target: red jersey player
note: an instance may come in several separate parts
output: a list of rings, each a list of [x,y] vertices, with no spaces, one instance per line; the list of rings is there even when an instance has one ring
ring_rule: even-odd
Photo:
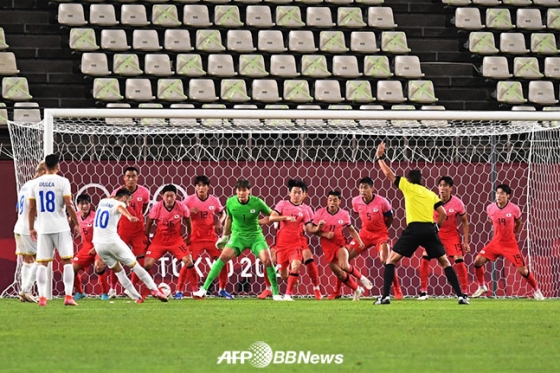
[[[529,270],[519,249],[516,234],[521,231],[522,223],[521,212],[518,206],[509,201],[513,190],[506,184],[501,184],[496,187],[496,202],[488,205],[487,212],[489,219],[492,223],[494,232],[494,236],[488,245],[486,245],[475,258],[475,274],[479,287],[472,297],[475,298],[485,294],[488,290],[485,283],[484,276],[484,264],[488,261],[493,261],[501,255],[514,264],[518,271],[527,281],[534,290],[534,298],[538,300],[544,300],[544,297],[538,286],[533,274]]]
[[[313,220],[314,227],[310,229],[310,233],[326,232],[330,232],[329,236],[320,238],[320,242],[325,258],[334,274],[345,284],[354,290],[354,300],[358,300],[365,290],[355,282],[350,275],[357,277],[368,290],[373,287],[372,283],[355,268],[348,263],[349,256],[344,235],[345,228],[347,228],[350,234],[357,243],[358,247],[363,250],[365,246],[358,233],[351,224],[349,212],[340,208],[341,198],[341,193],[338,191],[329,191],[327,201],[327,207],[319,209],[316,213]]]
[[[365,246],[364,249],[360,249],[354,239],[349,246],[349,261],[374,246],[377,249],[379,258],[382,264],[385,264],[389,254],[388,235],[388,229],[391,225],[393,221],[393,210],[388,200],[382,196],[374,194],[373,181],[370,177],[365,177],[360,180],[358,186],[360,195],[352,199],[352,205],[353,211],[359,215],[362,225],[359,234]],[[395,299],[402,299],[402,292],[399,283],[398,278],[395,273],[393,284]],[[337,280],[337,286],[334,293],[330,295],[328,299],[335,299],[341,297],[341,283]]]
[[[125,188],[131,192],[131,197],[127,209],[131,215],[138,218],[138,221],[132,222],[127,219],[120,219],[118,227],[118,233],[121,238],[131,249],[133,253],[137,258],[140,265],[142,266],[147,246],[148,239],[145,234],[144,217],[143,215],[147,208],[150,198],[150,193],[148,189],[138,184],[138,178],[139,172],[137,168],[133,167],[127,167],[124,171]],[[112,273],[111,282],[110,297],[117,296],[113,285],[117,283],[115,277]],[[130,280],[135,284],[140,281],[134,272]],[[114,191],[123,187],[121,186]]]
[[[91,206],[91,197],[86,194],[82,194],[77,197],[78,212],[77,212],[79,227],[81,234],[81,247],[77,254],[73,257],[73,268],[75,276],[74,281],[74,285],[76,292],[73,299],[78,300],[85,297],[84,292],[78,272],[83,269],[88,267],[94,263],[94,270],[97,275],[102,288],[101,300],[109,300],[108,292],[109,287],[105,271],[106,267],[105,263],[96,254],[92,240],[93,238],[93,228],[95,213]]]
[[[161,189],[162,200],[153,205],[149,212],[146,224],[146,236],[149,237],[152,226],[155,222],[156,229],[153,237],[149,245],[143,267],[149,271],[156,261],[162,257],[166,252],[170,252],[178,260],[182,261],[186,267],[193,267],[193,262],[188,248],[191,238],[192,228],[189,209],[184,205],[177,201],[177,190],[176,186],[172,184],[168,184]],[[187,238],[183,239],[182,226],[186,226]]]
[[[188,196],[182,203],[190,209],[193,228],[192,237],[190,247],[194,263],[205,252],[214,260],[220,257],[220,252],[216,247],[216,243],[223,228],[223,222],[225,219],[225,211],[218,198],[209,193],[210,183],[210,179],[204,175],[195,176],[194,182],[195,188],[195,194]],[[178,287],[175,296],[176,299],[182,299],[183,295],[182,293],[187,279],[189,280],[192,292],[198,290],[198,285],[199,279],[195,268],[183,267],[180,273]],[[233,296],[225,290],[228,277],[226,266],[220,272],[218,276],[219,283],[218,296],[231,300]]]
[[[438,182],[438,187],[440,199],[446,212],[447,216],[439,230],[438,234],[441,241],[449,258],[454,265],[463,293],[468,293],[468,271],[464,261],[464,253],[470,253],[469,234],[469,222],[465,207],[462,201],[452,194],[454,182],[452,178],[448,176],[443,176]],[[420,280],[421,284],[420,293],[418,300],[426,300],[428,296],[427,293],[428,279],[430,268],[430,259],[424,251],[420,266]],[[459,235],[457,221],[460,219],[462,225],[463,237],[462,242]],[[434,210],[434,221],[438,221],[439,214]]]

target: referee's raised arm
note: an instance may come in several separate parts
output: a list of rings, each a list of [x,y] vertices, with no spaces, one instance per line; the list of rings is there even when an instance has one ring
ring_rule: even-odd
[[[378,162],[379,165],[381,169],[384,174],[391,182],[392,183],[394,183],[397,178],[393,171],[391,169],[385,162],[386,157],[385,152],[385,147],[386,147],[384,142],[381,142],[378,146],[377,148],[375,161]]]

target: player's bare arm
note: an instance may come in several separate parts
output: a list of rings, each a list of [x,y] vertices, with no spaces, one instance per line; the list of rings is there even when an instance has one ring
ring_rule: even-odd
[[[190,217],[183,219],[183,224],[185,224],[186,228],[187,236],[185,240],[185,244],[188,245],[192,244],[191,243],[192,227],[192,222]]]
[[[390,228],[394,220],[394,218],[392,214],[389,216],[384,216],[384,222],[386,227],[389,228]]]
[[[438,206],[436,210],[438,214],[438,219],[437,224],[438,228],[442,226],[447,217],[447,214],[442,205]]]
[[[394,173],[389,166],[385,163],[384,158],[385,160],[385,150],[386,146],[384,142],[383,142],[378,145],[376,153],[376,158],[379,165],[381,169],[384,174],[391,182],[391,183],[395,183],[396,177]]]
[[[520,233],[522,228],[523,222],[521,217],[518,219],[516,219],[514,229],[514,233]]]
[[[470,245],[470,231],[469,220],[467,215],[465,212],[465,214],[461,216],[461,221],[463,233],[463,249],[465,253],[467,253],[471,252]]]
[[[29,199],[29,211],[28,220],[30,235],[33,241],[37,241],[37,232],[34,228],[35,220],[37,214],[37,210],[36,201],[33,197],[33,199]]]
[[[227,235],[231,235],[231,232],[232,220],[230,216],[227,216],[225,223],[224,230],[224,235],[229,236]]]
[[[352,225],[350,225],[347,227],[348,231],[352,237],[358,244],[361,250],[362,248],[362,251],[365,247],[365,245],[361,239],[358,232],[356,230]]]
[[[284,221],[295,222],[296,220],[296,218],[292,216],[285,216],[281,215],[277,212],[273,210],[272,210],[269,216],[268,215],[269,222],[273,223],[276,222]]]
[[[259,225],[267,225],[271,223],[270,218],[269,220],[269,216],[266,216],[260,219],[259,220]]]
[[[145,230],[146,237],[150,238],[150,235],[153,223],[153,219],[147,217]]]
[[[118,211],[129,220],[129,221],[134,223],[139,221],[140,220],[136,217],[131,215],[126,208],[122,206],[118,206]]]
[[[81,236],[82,232],[79,228],[79,223],[76,211],[71,199],[71,196],[63,196],[63,200],[66,207],[66,210],[70,218],[74,225],[76,235]]]
[[[226,217],[226,215],[225,210],[223,210],[218,217],[215,224],[215,228],[216,234],[220,235],[223,231],[223,225],[225,221]]]

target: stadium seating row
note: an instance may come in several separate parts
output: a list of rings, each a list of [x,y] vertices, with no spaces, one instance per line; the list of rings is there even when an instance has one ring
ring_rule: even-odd
[[[274,79],[254,79],[250,84],[252,92],[248,93],[246,81],[241,79],[224,79],[217,81],[210,79],[190,79],[187,96],[182,79],[158,79],[157,84],[157,97],[153,95],[151,80],[146,78],[128,78],[125,82],[125,97],[122,96],[119,80],[115,78],[95,78],[94,82],[93,95],[96,100],[112,102],[123,100],[146,102],[156,100],[171,102],[182,102],[188,100],[200,102],[214,102],[219,99],[228,102],[243,102],[254,101],[268,103],[275,103],[283,101],[297,103],[307,103],[315,101],[329,103],[339,103],[345,101],[356,103],[370,103],[376,101],[391,103],[402,103],[407,101],[420,104],[429,104],[437,102],[432,81],[426,80],[412,80],[407,82],[407,97],[404,96],[402,83],[397,80],[381,80],[377,82],[377,96],[373,96],[370,81],[366,80],[348,80],[342,83],[336,80],[317,80],[310,82],[306,80],[284,80],[282,87],[282,96],[279,90],[279,82]],[[216,86],[220,86],[220,96],[216,95]],[[341,86],[345,88],[345,97],[342,96]]]
[[[481,6],[497,6],[501,5],[508,6],[530,6],[534,5],[539,6],[553,7],[560,6],[560,0],[443,0],[443,3],[450,6],[467,6],[471,4]]]
[[[556,36],[552,33],[531,33],[529,43],[530,49],[527,48],[526,35],[514,32],[504,32],[499,35],[499,50],[496,46],[494,35],[490,32],[471,32],[469,35],[468,48],[471,53],[482,55],[506,54],[519,55],[523,55],[531,53],[537,55],[554,55],[560,53],[557,44]]]
[[[546,57],[544,60],[544,71],[540,69],[537,57],[515,57],[513,61],[513,74],[511,73],[509,61],[506,56],[484,56],[482,65],[481,72],[484,77],[492,79],[510,79],[512,76],[519,79],[539,79],[545,77],[552,79],[560,79],[560,57]]]
[[[528,95],[524,95],[523,84],[519,81],[499,81],[497,85],[496,96],[497,100],[501,103],[517,105],[526,103],[528,101],[535,104],[546,106],[558,103],[555,92],[559,87],[550,81],[534,80],[528,83]]]
[[[89,9],[89,22],[86,18],[83,4],[59,4],[58,21],[61,25],[72,27],[76,26],[93,25],[108,27],[120,25],[135,27],[142,27],[150,25],[162,27],[177,27],[182,25],[200,28],[214,26],[230,28],[247,27],[267,28],[275,26],[289,28],[313,27],[324,28],[336,26],[346,28],[358,28],[369,27],[379,29],[392,29],[397,26],[394,22],[393,13],[391,7],[367,7],[367,24],[364,20],[364,15],[361,7],[338,7],[336,13],[336,23],[333,22],[333,14],[330,7],[307,7],[304,20],[300,6],[280,5],[273,7],[266,5],[248,5],[243,11],[245,17],[241,16],[240,7],[236,5],[217,5],[211,9],[205,4],[189,4],[183,6],[181,17],[178,6],[171,4],[155,4],[148,10],[143,4],[124,4],[119,9],[112,4],[90,4]],[[120,12],[120,20],[117,16],[116,7]],[[211,21],[210,10],[214,14]]]
[[[165,3],[190,4],[199,2],[213,4],[224,4],[232,2],[244,4],[254,4],[262,2],[272,4],[288,4],[293,3],[305,5],[307,4],[314,5],[322,3],[338,5],[350,4],[354,3],[362,5],[382,5],[385,0],[307,0],[52,0],[53,2],[62,3],[84,3],[82,4],[91,3],[144,3],[148,4]]]
[[[221,52],[226,50],[239,53],[258,51],[269,53],[279,53],[287,50],[298,53],[306,53],[320,51],[328,53],[345,53],[349,51],[360,53],[376,53],[380,51],[392,54],[405,54],[410,52],[405,33],[398,31],[386,31],[381,33],[380,49],[377,44],[377,39],[374,31],[355,31],[350,34],[350,43],[347,47],[345,35],[342,31],[321,31],[317,37],[311,30],[291,30],[287,34],[277,30],[261,30],[254,34],[249,30],[232,30],[224,31],[205,29],[199,29],[192,32],[195,36],[195,50],[207,52]],[[132,34],[132,49],[139,51],[152,52],[164,49],[171,52],[188,52],[194,50],[191,42],[191,31],[184,29],[167,29],[164,33],[163,48],[157,30],[136,29]],[[101,31],[101,47],[97,44],[95,29],[87,28],[72,28],[70,32],[70,48],[77,51],[95,51],[101,49],[109,51],[125,51],[131,49],[125,29],[105,29]],[[223,35],[227,41],[224,46]],[[288,43],[286,48],[285,37]]]
[[[514,29],[527,30],[541,30],[546,28],[554,30],[560,30],[560,8],[549,8],[546,12],[546,25],[543,21],[540,9],[532,8],[520,8],[516,10],[516,21],[513,22],[509,8],[489,8],[485,10],[485,24],[482,23],[481,9],[474,7],[465,8],[461,7],[456,9],[455,16],[452,21],[457,28],[467,30],[480,30],[485,28],[496,30],[510,30]]]

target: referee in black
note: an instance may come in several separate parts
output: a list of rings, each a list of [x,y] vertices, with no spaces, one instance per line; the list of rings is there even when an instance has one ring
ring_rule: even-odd
[[[389,166],[385,162],[385,143],[383,142],[377,147],[376,159],[384,175],[402,191],[405,201],[405,209],[407,226],[396,243],[385,265],[383,293],[374,304],[390,304],[390,291],[394,276],[395,266],[403,257],[411,257],[419,246],[423,246],[430,259],[436,258],[444,270],[447,278],[457,295],[459,304],[469,304],[468,297],[462,293],[457,276],[447,257],[443,246],[438,235],[438,229],[443,223],[447,216],[442,202],[435,193],[421,185],[422,175],[420,170],[411,170],[406,178],[396,176]],[[433,219],[433,210],[438,211],[438,219],[437,226]]]

